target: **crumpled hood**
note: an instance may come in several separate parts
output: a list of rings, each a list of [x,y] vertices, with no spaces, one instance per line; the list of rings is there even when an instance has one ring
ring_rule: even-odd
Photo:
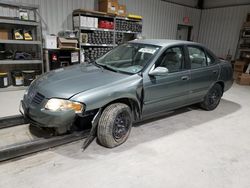
[[[103,70],[93,65],[77,65],[61,69],[56,70],[45,74],[39,78],[32,84],[32,88],[35,88],[37,92],[41,93],[43,95],[47,98],[52,98],[54,97],[59,98],[63,98],[68,99],[77,94],[85,91],[118,81],[126,78],[131,75],[122,74],[106,70]]]

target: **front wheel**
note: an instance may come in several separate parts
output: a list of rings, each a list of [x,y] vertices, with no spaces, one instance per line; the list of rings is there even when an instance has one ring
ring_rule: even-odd
[[[97,133],[98,140],[100,144],[106,147],[111,148],[118,146],[125,142],[129,136],[132,125],[132,118],[131,111],[128,105],[121,103],[114,103],[105,108],[100,118],[98,126]]]
[[[209,111],[213,110],[217,107],[220,102],[221,98],[223,94],[223,90],[220,84],[215,84],[209,91],[205,97],[203,102],[201,103],[201,107],[206,110]]]

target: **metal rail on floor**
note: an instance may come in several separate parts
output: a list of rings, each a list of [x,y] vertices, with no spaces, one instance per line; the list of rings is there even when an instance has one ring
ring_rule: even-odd
[[[83,145],[85,150],[86,148],[93,139],[90,140],[93,136],[90,137],[90,130],[84,130],[86,131],[75,132],[70,134],[59,136],[51,136],[47,138],[39,138],[32,141],[25,142],[23,143],[19,143],[7,146],[0,148],[0,162],[3,161],[15,158],[29,154],[37,152],[51,148],[62,145],[82,139],[88,138],[84,141],[88,143]],[[4,117],[0,118],[0,129],[8,128],[16,126],[20,126],[28,123],[22,115],[16,115],[12,116]]]
[[[25,124],[27,123],[22,115],[15,115],[13,116],[9,116],[0,118],[0,129],[11,127],[20,125]]]
[[[29,154],[44,150],[58,146],[66,144],[72,142],[82,139],[87,138],[89,134],[90,130],[85,130],[87,131],[77,132],[71,134],[60,136],[56,136],[48,138],[40,138],[33,141],[7,146],[3,148],[0,148],[0,162]]]

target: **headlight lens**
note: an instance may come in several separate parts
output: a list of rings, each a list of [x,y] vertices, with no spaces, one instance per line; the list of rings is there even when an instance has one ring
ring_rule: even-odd
[[[45,106],[45,109],[53,111],[59,111],[70,110],[74,110],[76,114],[77,113],[81,113],[82,112],[84,107],[81,103],[68,100],[58,99],[52,98],[54,99],[50,99]]]

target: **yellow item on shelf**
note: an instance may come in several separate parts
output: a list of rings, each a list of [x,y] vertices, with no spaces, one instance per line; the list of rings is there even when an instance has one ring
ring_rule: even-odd
[[[0,72],[0,76],[7,76],[7,73]]]
[[[32,36],[30,32],[25,32],[24,35],[24,39],[27,40],[33,40]]]
[[[15,30],[14,33],[14,39],[17,40],[23,40],[24,38],[20,30]]]
[[[127,17],[133,19],[142,19],[142,16],[138,15],[130,14],[129,13]]]

